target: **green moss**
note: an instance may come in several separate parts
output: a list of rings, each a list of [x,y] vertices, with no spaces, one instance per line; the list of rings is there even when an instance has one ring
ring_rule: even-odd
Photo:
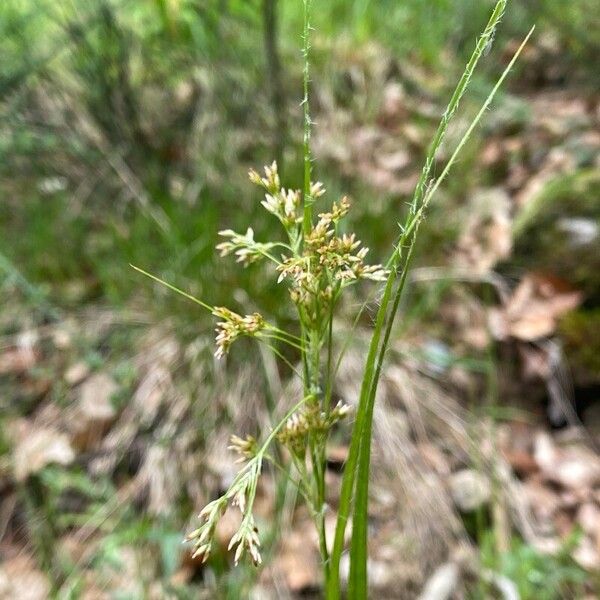
[[[579,171],[571,175],[553,179],[515,220],[514,233],[515,242],[514,253],[509,265],[529,270],[541,270],[558,276],[571,283],[586,294],[586,302],[591,305],[600,298],[600,204],[598,200],[600,189],[600,171],[594,169]]]
[[[559,332],[564,342],[564,349],[576,380],[586,383],[600,382],[600,308],[588,311],[582,310],[574,311],[565,316],[559,323]]]

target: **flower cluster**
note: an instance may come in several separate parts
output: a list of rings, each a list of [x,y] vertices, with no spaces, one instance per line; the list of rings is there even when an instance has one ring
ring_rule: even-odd
[[[333,409],[328,412],[321,410],[318,404],[312,405],[293,414],[278,433],[277,438],[280,443],[285,446],[296,456],[302,459],[306,449],[308,433],[326,434],[333,426],[333,425],[348,415],[350,411],[350,407],[340,401]]]
[[[281,185],[276,162],[273,162],[271,166],[265,166],[265,177],[261,177],[255,170],[250,170],[249,175],[250,181],[260,186],[266,191],[265,198],[261,203],[266,210],[278,218],[286,230],[290,233],[302,222],[302,194],[300,190],[288,189],[282,188]],[[318,197],[322,192],[322,185],[318,183],[311,186],[311,194],[316,194],[312,197]]]
[[[187,541],[194,542],[193,558],[199,557],[204,563],[211,554],[217,524],[229,505],[237,506],[242,514],[242,522],[230,541],[228,550],[235,548],[234,561],[236,565],[247,551],[255,565],[259,565],[262,561],[259,550],[260,546],[260,540],[252,512],[254,498],[262,464],[262,458],[257,456],[240,471],[228,491],[223,495],[210,503],[202,510],[198,516],[203,522],[201,526],[187,536]]]
[[[229,549],[235,549],[234,558],[236,564],[244,554],[248,554],[256,566],[261,562],[259,537],[252,511],[263,460],[270,444],[275,440],[288,449],[297,471],[299,487],[315,513],[321,512],[324,504],[320,486],[313,486],[308,479],[310,473],[324,473],[316,461],[323,457],[328,434],[334,425],[349,413],[349,407],[341,402],[331,408],[331,387],[324,392],[320,384],[321,354],[327,335],[331,336],[333,308],[343,289],[363,278],[382,282],[389,273],[382,265],[369,265],[364,262],[368,251],[353,234],[341,231],[341,222],[348,213],[350,204],[346,197],[332,204],[329,210],[319,213],[315,223],[310,217],[313,203],[326,192],[321,182],[311,183],[306,192],[282,188],[276,162],[265,168],[263,177],[253,170],[249,172],[250,180],[265,191],[262,206],[280,221],[288,238],[286,242],[261,243],[255,240],[252,227],[242,235],[228,228],[219,233],[225,240],[216,246],[222,256],[235,255],[238,263],[248,266],[265,257],[275,265],[280,282],[288,282],[291,297],[297,308],[302,327],[301,338],[271,325],[258,313],[243,316],[225,307],[211,307],[212,314],[218,318],[215,357],[220,358],[226,354],[234,340],[244,336],[254,337],[270,345],[274,340],[300,351],[306,371],[305,389],[311,391],[277,424],[260,448],[253,437],[232,436],[229,448],[237,453],[242,466],[228,490],[220,497],[207,505],[200,514],[201,525],[187,537],[194,543],[194,555],[205,561],[211,553],[217,523],[229,506],[236,506],[242,514],[241,524],[230,540]],[[273,248],[282,248],[282,256],[274,257]],[[312,470],[306,468],[307,459],[312,465]]]
[[[234,562],[237,565],[245,552],[248,552],[254,565],[257,566],[261,564],[262,560],[259,550],[260,546],[260,540],[258,536],[258,529],[255,524],[253,516],[249,511],[247,518],[244,518],[241,526],[231,539],[228,548],[230,550],[235,547]]]
[[[206,562],[211,553],[216,527],[220,518],[224,513],[227,507],[227,501],[225,497],[222,497],[210,503],[199,513],[198,518],[204,521],[202,525],[187,536],[186,541],[194,541],[194,550],[191,558],[200,558],[202,562]]]
[[[237,453],[239,457],[236,462],[244,462],[254,457],[257,452],[257,441],[253,436],[247,435],[246,438],[241,438],[236,435],[232,435],[230,439],[230,444],[227,448]]]
[[[232,343],[238,338],[242,336],[255,336],[266,327],[266,323],[263,317],[258,312],[251,315],[242,316],[224,307],[215,307],[212,314],[223,320],[217,323],[216,332],[217,332],[216,343],[217,348],[215,354],[216,358],[220,358],[227,353]]]
[[[219,235],[223,237],[229,238],[229,240],[218,244],[216,247],[222,257],[229,255],[233,253],[237,256],[237,262],[242,263],[245,267],[269,255],[269,250],[276,245],[272,243],[262,243],[254,241],[254,233],[253,229],[249,227],[244,235],[237,233],[230,229],[220,231]]]
[[[261,177],[256,170],[252,169],[249,170],[248,175],[251,182],[262,187],[270,193],[276,193],[280,190],[281,186],[276,160],[269,166],[264,166],[265,177]]]
[[[276,193],[265,195],[265,199],[261,203],[266,210],[276,216],[287,229],[302,222],[302,217],[300,209],[302,202],[302,196],[300,190],[295,190],[283,188]]]
[[[329,313],[330,307],[335,301],[340,290],[362,279],[384,281],[389,272],[380,265],[369,265],[364,262],[369,248],[361,247],[361,243],[354,234],[338,234],[338,223],[348,212],[350,206],[346,196],[337,203],[333,203],[331,210],[320,214],[318,220],[304,237],[302,250],[289,256],[282,256],[282,261],[277,267],[280,282],[286,279],[290,280],[290,292],[293,302],[314,322],[322,321],[321,317]]]
[[[289,237],[290,244],[262,243],[255,241],[253,229],[249,228],[245,234],[239,234],[231,230],[224,230],[219,234],[229,239],[216,247],[223,256],[235,253],[238,261],[247,266],[266,256],[278,265],[279,281],[290,279],[290,293],[293,301],[312,321],[320,321],[321,312],[326,315],[341,289],[362,279],[384,281],[389,272],[380,265],[369,265],[364,262],[369,248],[363,247],[354,234],[338,233],[340,221],[347,215],[350,205],[346,196],[333,204],[330,211],[320,213],[318,220],[302,238],[300,232],[302,220],[302,195],[300,191],[282,188],[276,162],[264,168],[264,177],[254,170],[249,171],[250,180],[264,189],[266,193],[261,205],[280,220]],[[228,323],[222,334],[223,346],[218,349],[219,355],[223,354],[236,336],[230,339],[237,325]],[[325,189],[319,181],[310,185],[310,203],[324,195]],[[283,246],[287,251],[279,262],[270,252],[274,246]]]
[[[323,275],[327,275],[327,279],[345,283],[353,282],[359,279],[368,279],[376,281],[385,281],[388,271],[380,265],[365,265],[364,260],[369,249],[365,247],[360,248],[361,242],[357,240],[355,234],[344,234],[340,237],[334,235],[334,230],[323,227],[320,221],[305,238],[305,250],[303,256],[297,257],[284,257],[283,263],[278,267],[280,273],[279,282],[289,276],[295,284],[306,287],[317,281]]]

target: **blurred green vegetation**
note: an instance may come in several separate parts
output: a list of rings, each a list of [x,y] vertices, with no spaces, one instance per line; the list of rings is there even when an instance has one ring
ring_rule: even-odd
[[[216,265],[213,249],[218,229],[253,223],[258,233],[269,233],[270,223],[257,214],[258,198],[245,181],[246,168],[268,162],[283,148],[286,178],[293,184],[298,181],[299,121],[299,41],[301,2],[81,0],[70,2],[6,0],[0,8],[0,51],[4,59],[0,68],[0,203],[1,251],[12,267],[54,304],[67,306],[101,298],[114,305],[123,303],[148,286],[129,270],[129,262],[160,274],[215,303],[224,302],[223,290],[245,289],[265,303],[264,311],[277,309],[273,287],[250,270],[241,274],[224,261]],[[345,78],[366,45],[376,44],[402,68],[411,65],[423,70],[435,84],[427,93],[442,96],[485,20],[490,3],[477,1],[381,2],[336,0],[316,6],[313,84],[343,96],[353,94]],[[503,23],[501,44],[525,31],[527,23],[537,22],[541,30],[560,37],[569,52],[567,59],[584,69],[599,45],[591,27],[580,27],[582,21],[595,18],[591,2],[570,3],[567,17],[562,1],[512,2]],[[370,208],[373,192],[356,177],[341,177],[326,164],[317,166],[316,173],[333,190],[351,191],[358,205],[359,233],[378,225],[378,238],[369,241],[378,252],[393,238],[395,217],[384,222]],[[275,6],[278,28],[265,35],[265,6]],[[379,89],[368,90],[361,109],[365,123],[374,117],[363,109],[378,99]],[[282,66],[274,72],[266,41],[270,37]],[[381,200],[392,212],[403,206],[403,198],[391,197]],[[490,76],[501,67],[498,60],[487,61]],[[283,97],[283,110],[272,94],[275,85]],[[469,185],[476,185],[479,175],[469,174]],[[456,178],[470,170],[467,161]]]
[[[541,552],[517,537],[512,538],[508,552],[499,553],[495,549],[492,535],[486,535],[481,547],[482,567],[505,577],[516,585],[519,596],[522,600],[559,600],[565,598],[583,598],[585,593],[584,583],[588,580],[588,575],[572,558],[572,551],[576,548],[580,535],[576,530],[563,544],[559,551],[553,557]],[[471,595],[474,600],[482,600],[491,596],[489,586],[485,585]]]
[[[280,289],[255,266],[244,270],[216,256],[217,231],[226,228],[244,230],[250,222],[259,238],[269,238],[274,228],[261,209],[259,193],[247,183],[246,171],[282,156],[285,185],[298,186],[301,177],[300,40],[302,5],[300,0],[7,0],[0,2],[0,208],[0,299],[24,304],[39,323],[90,304],[151,309],[153,317],[177,316],[188,330],[211,329],[196,306],[150,284],[128,266],[131,262],[213,304],[248,308],[248,297],[278,319],[288,318]],[[493,4],[483,0],[332,0],[314,3],[313,104],[318,128],[320,114],[346,109],[361,126],[374,123],[386,76],[402,78],[410,92],[434,105],[445,98]],[[597,0],[511,1],[494,51],[474,89],[473,100],[480,100],[503,65],[503,49],[537,23],[539,36],[550,39],[563,50],[560,84],[597,86],[600,21]],[[409,192],[380,192],[357,172],[340,172],[332,159],[316,163],[315,174],[333,194],[348,193],[353,196],[355,229],[380,260],[396,235],[396,227]],[[66,529],[96,515],[115,498],[114,481],[91,481],[85,471],[48,468],[32,483],[44,491],[30,507],[35,522],[40,512],[52,527]],[[161,556],[165,590],[175,567],[171,561],[191,507],[183,506],[162,523],[141,515],[128,503],[117,504],[94,560],[105,565],[119,564],[118,547],[144,543]],[[481,184],[494,185],[499,175],[472,169],[481,149],[481,139],[471,142],[426,225],[427,264],[435,264],[459,226],[451,208]],[[508,556],[489,565],[522,583],[522,598],[538,598],[550,583],[579,584],[581,573],[561,556],[551,563],[517,541]],[[103,360],[116,362],[115,378],[126,392],[131,384],[128,339],[112,340],[110,357],[99,355],[83,345],[80,352],[93,371]],[[76,598],[80,580],[74,565],[54,565],[60,585]],[[517,67],[513,88],[537,85],[539,74],[528,72],[526,65]],[[84,501],[86,513],[66,510],[60,503],[66,491]],[[41,555],[51,555],[52,531],[40,531]],[[509,90],[499,102],[526,120],[527,107],[512,106]],[[238,576],[225,575],[231,598],[240,582]],[[437,115],[416,122],[426,133]],[[373,75],[372,55],[386,73]],[[11,333],[13,324],[4,318],[2,333]],[[416,165],[425,149],[414,146]],[[0,436],[0,455],[9,452]]]

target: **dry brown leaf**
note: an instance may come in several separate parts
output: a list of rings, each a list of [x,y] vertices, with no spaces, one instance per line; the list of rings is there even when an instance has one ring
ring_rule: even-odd
[[[16,481],[24,481],[30,475],[38,472],[47,465],[51,464],[70,465],[75,458],[75,452],[71,446],[67,435],[51,427],[37,427],[27,421],[23,420],[16,425],[14,433],[16,440],[12,455],[14,474]]]
[[[572,445],[565,448],[557,447],[549,434],[541,432],[536,436],[534,455],[545,479],[558,484],[566,488],[576,490],[591,490],[596,484],[600,483],[600,458],[596,453],[581,445]]]
[[[577,291],[566,290],[558,280],[541,274],[529,273],[521,281],[504,307],[491,310],[489,317],[489,326],[496,339],[503,340],[512,337],[526,341],[533,341],[553,334],[556,328],[558,318],[578,306],[582,300],[582,294]]]
[[[538,471],[538,466],[533,457],[529,452],[516,449],[514,450],[508,450],[503,452],[503,456],[507,461],[515,473],[519,476],[530,475]]]
[[[521,361],[523,377],[525,381],[529,381],[537,379],[546,380],[551,374],[552,368],[549,353],[543,349],[529,345],[518,345],[518,350]]]
[[[41,571],[37,569],[33,560],[25,555],[20,555],[3,562],[0,566],[0,599],[5,600],[45,600],[50,597],[50,584],[48,578]]]
[[[559,496],[547,486],[537,479],[532,478],[523,484],[523,492],[530,508],[536,519],[538,526],[542,528],[542,533],[548,535],[554,533],[553,520],[561,504]]]
[[[15,374],[19,374],[27,371],[37,364],[37,358],[36,353],[32,347],[28,346],[23,346],[9,349],[0,354],[0,375]]]
[[[408,117],[408,113],[406,93],[401,83],[397,82],[391,82],[384,86],[382,104],[378,121],[382,127],[390,129],[394,127],[399,123],[403,121]]]
[[[471,269],[480,274],[488,273],[497,262],[508,257],[512,247],[512,236],[510,215],[510,199],[505,191],[499,187],[487,190],[481,190],[475,194],[469,205],[466,226],[458,242],[455,260],[458,267]]]
[[[590,570],[598,570],[600,567],[600,554],[595,544],[588,537],[584,537],[576,548],[573,553],[573,558],[584,568]]]
[[[75,406],[74,413],[68,422],[73,445],[79,449],[86,450],[97,444],[116,418],[117,412],[112,402],[112,397],[119,388],[112,378],[102,372],[89,377],[77,390],[78,396]]]
[[[90,369],[88,365],[83,361],[79,361],[70,366],[65,373],[64,377],[66,384],[73,386],[78,384],[82,382],[90,373]]]
[[[577,516],[577,520],[583,531],[591,537],[600,549],[600,508],[593,502],[586,502],[580,506]]]
[[[293,529],[282,537],[280,550],[273,564],[274,569],[282,573],[290,590],[296,593],[318,589],[321,581],[321,573],[317,543],[310,519],[302,519]]]

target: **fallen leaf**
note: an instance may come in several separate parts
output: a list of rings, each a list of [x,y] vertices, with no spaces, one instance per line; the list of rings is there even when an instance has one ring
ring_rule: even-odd
[[[71,446],[67,435],[49,427],[38,428],[27,422],[21,422],[18,427],[20,433],[13,451],[13,465],[15,480],[24,481],[28,476],[36,473],[49,464],[70,465],[75,458],[75,452]]]
[[[549,352],[545,349],[529,345],[518,344],[518,352],[521,359],[522,373],[525,381],[540,380],[545,380],[551,376],[552,368]]]
[[[523,491],[527,502],[532,512],[536,519],[537,523],[543,534],[550,535],[554,534],[554,529],[553,520],[561,504],[559,496],[547,486],[537,479],[530,479],[523,484]]]
[[[600,540],[600,507],[596,504],[592,502],[586,502],[580,506],[577,515],[577,521],[584,532],[590,536],[599,548]]]
[[[37,358],[36,353],[32,347],[26,346],[9,349],[0,354],[0,375],[15,374],[19,374],[27,371],[37,364]]]
[[[113,379],[104,373],[97,373],[89,378],[77,389],[78,397],[75,404],[73,416],[68,421],[72,444],[79,449],[86,450],[96,445],[116,418],[117,412],[112,402],[112,397],[119,388]]]
[[[573,553],[573,557],[579,564],[582,567],[589,570],[596,570],[600,568],[600,554],[597,548],[594,544],[588,537],[584,537],[576,548]]]
[[[297,528],[286,533],[283,537],[280,550],[274,562],[274,567],[282,572],[289,590],[296,593],[318,589],[320,585],[321,577],[317,547],[315,546],[310,523],[307,521],[302,523],[302,530]]]
[[[497,339],[502,340],[512,337],[526,341],[533,341],[553,334],[557,325],[558,318],[577,307],[582,302],[582,294],[577,291],[565,291],[560,282],[553,278],[531,272],[523,278],[505,305],[499,309],[492,309],[489,316],[489,323],[492,333]]]
[[[64,377],[66,384],[73,386],[78,384],[82,382],[90,373],[90,369],[88,365],[83,361],[79,361],[70,366],[65,373]]]
[[[487,190],[481,190],[474,195],[469,204],[465,227],[457,245],[455,260],[458,267],[471,269],[480,274],[488,273],[497,262],[508,257],[512,247],[512,237],[510,213],[510,199],[505,191],[499,187]]]
[[[423,590],[419,596],[418,600],[447,600],[452,597],[459,584],[460,570],[457,564],[453,563],[445,563],[436,569],[427,582]]]
[[[574,445],[564,448],[557,447],[548,433],[539,433],[535,441],[534,455],[545,480],[556,483],[566,488],[575,490],[590,489],[600,482],[600,456],[588,449],[579,445]]]
[[[3,562],[0,566],[0,598],[4,600],[45,600],[50,597],[51,590],[49,581],[46,575],[36,568],[34,560],[25,555],[20,555]]]

